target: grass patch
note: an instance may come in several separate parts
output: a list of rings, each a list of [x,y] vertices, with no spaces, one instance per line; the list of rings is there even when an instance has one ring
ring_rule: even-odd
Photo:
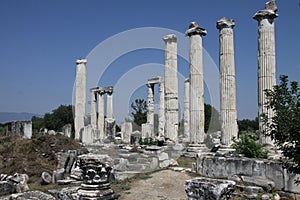
[[[195,163],[196,161],[196,159],[194,158],[185,157],[181,157],[177,159],[177,161],[179,165],[179,167],[190,168],[192,167],[192,163]]]

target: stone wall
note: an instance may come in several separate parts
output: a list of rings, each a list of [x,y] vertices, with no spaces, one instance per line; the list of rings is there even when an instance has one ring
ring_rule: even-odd
[[[300,178],[300,175],[294,175],[289,173],[284,169],[279,161],[269,160],[258,160],[246,158],[237,158],[233,157],[225,158],[227,157],[206,156],[202,156],[198,154],[197,159],[196,168],[196,172],[200,175],[213,178],[232,179],[235,175],[242,176],[253,177],[257,177],[270,180],[274,182],[274,188],[277,190],[282,190],[295,193],[300,193],[300,185],[295,185],[294,181],[297,177]]]
[[[19,136],[30,139],[32,136],[32,122],[30,121],[15,121],[11,123],[11,132],[13,136]]]

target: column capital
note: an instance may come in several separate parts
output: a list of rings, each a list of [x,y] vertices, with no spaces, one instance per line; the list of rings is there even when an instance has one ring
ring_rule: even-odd
[[[191,22],[189,28],[185,33],[185,35],[190,37],[194,35],[199,35],[204,36],[208,33],[207,32],[204,28],[199,27],[198,23],[196,22]]]
[[[188,78],[186,78],[184,82],[186,83],[191,81],[190,80],[189,78]]]
[[[86,64],[87,62],[87,60],[85,59],[77,59],[76,62],[76,64]]]
[[[267,9],[263,9],[265,10],[260,10],[257,12],[256,13],[253,17],[253,19],[257,20],[258,21],[262,20],[263,19],[273,19],[277,17],[278,17],[278,15],[275,11]]]
[[[232,19],[228,19],[225,17],[224,17],[217,21],[216,25],[217,29],[222,30],[220,29],[227,28],[233,28],[235,25],[235,21]]]
[[[177,36],[174,34],[170,34],[165,36],[164,35],[163,40],[165,42],[177,42]]]

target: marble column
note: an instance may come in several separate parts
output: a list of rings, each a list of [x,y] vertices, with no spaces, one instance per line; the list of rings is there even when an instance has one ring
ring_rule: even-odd
[[[154,84],[149,84],[149,83],[147,84],[148,88],[148,92],[147,109],[147,123],[151,125],[152,125],[153,129],[151,133],[151,135],[154,135]]]
[[[80,131],[84,126],[85,111],[86,97],[86,66],[87,60],[83,59],[80,59],[76,60],[76,75],[75,102],[75,117],[74,121],[75,131],[75,139],[80,139]]]
[[[159,103],[158,118],[159,122],[158,127],[158,134],[160,137],[164,137],[165,123],[165,100],[164,91],[165,93],[164,84],[164,80],[162,77],[161,80],[159,84]]]
[[[91,103],[90,116],[90,120],[92,128],[95,129],[97,128],[97,94],[96,90],[99,88],[92,88],[91,90],[90,88],[91,96]]]
[[[104,105],[104,91],[101,91],[101,89],[98,93],[98,117],[97,128],[100,132],[100,139],[104,139],[104,108],[105,110]]]
[[[237,138],[238,136],[237,114],[236,105],[236,87],[235,70],[234,47],[234,43],[233,28],[235,25],[235,21],[231,19],[222,18],[217,21],[217,29],[219,29],[219,54],[220,76],[220,111],[221,133],[221,143],[228,146],[233,142],[232,138]]]
[[[190,86],[189,79],[186,79],[184,83],[184,111],[183,115],[184,121],[184,135],[189,141],[190,137],[190,119],[190,113],[189,98],[190,98],[189,94],[190,90]]]
[[[106,114],[106,118],[113,118],[113,89],[112,89],[108,91],[107,94],[107,105]]]
[[[199,27],[196,22],[192,22],[189,27],[190,28],[186,31],[186,35],[190,37],[190,51],[189,55],[190,59],[190,78],[189,76],[190,84],[190,142],[192,143],[197,143],[199,144],[204,142],[204,86],[203,67],[202,44],[202,36],[205,36],[207,33],[205,29]]]
[[[267,133],[261,115],[265,113],[270,120],[274,115],[273,111],[266,108],[266,96],[264,91],[267,89],[272,89],[273,86],[276,85],[276,67],[275,46],[275,42],[274,19],[279,16],[276,14],[277,8],[275,1],[271,1],[266,4],[266,8],[257,12],[253,18],[258,21],[258,109],[260,141],[261,144],[274,144],[270,137],[264,135],[264,133]]]
[[[177,65],[177,39],[176,35],[172,34],[164,37],[163,39],[165,43],[165,79],[164,77],[165,83],[165,137],[170,139],[176,143],[178,140],[178,88]]]

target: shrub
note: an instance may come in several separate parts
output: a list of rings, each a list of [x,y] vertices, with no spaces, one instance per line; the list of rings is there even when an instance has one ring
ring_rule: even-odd
[[[233,149],[234,148],[236,149],[236,153],[241,154],[242,154],[246,157],[251,158],[267,158],[268,156],[268,151],[264,149],[262,145],[255,141],[254,137],[253,137],[246,134],[242,134],[239,141],[234,139]]]

